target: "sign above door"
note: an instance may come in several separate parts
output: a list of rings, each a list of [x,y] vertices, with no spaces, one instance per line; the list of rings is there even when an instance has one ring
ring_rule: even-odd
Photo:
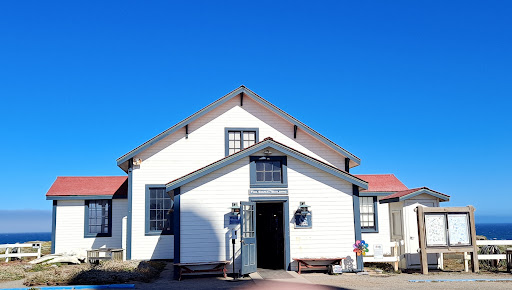
[[[286,189],[249,189],[249,194],[262,194],[281,195],[286,195],[288,194],[288,190]]]

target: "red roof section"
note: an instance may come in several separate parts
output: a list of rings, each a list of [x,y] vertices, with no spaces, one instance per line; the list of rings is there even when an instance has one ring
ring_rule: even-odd
[[[369,189],[361,192],[392,192],[408,190],[406,186],[392,174],[366,174],[364,175],[354,175],[357,177],[369,183]]]
[[[381,200],[385,200],[389,199],[398,198],[408,195],[423,189],[428,190],[435,193],[445,196],[448,198],[451,197],[447,195],[430,189],[426,187],[421,187],[419,188],[410,189],[406,190],[397,192],[393,194],[387,196],[381,199]]]
[[[107,196],[126,197],[128,188],[127,181],[128,176],[97,176],[95,177],[58,177],[46,194],[46,196],[85,196],[98,195]]]

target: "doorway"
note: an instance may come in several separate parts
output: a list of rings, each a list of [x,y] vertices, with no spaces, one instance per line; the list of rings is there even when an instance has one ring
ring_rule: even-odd
[[[284,223],[284,202],[256,202],[256,219],[257,259],[257,267],[265,269],[284,269],[285,254]]]

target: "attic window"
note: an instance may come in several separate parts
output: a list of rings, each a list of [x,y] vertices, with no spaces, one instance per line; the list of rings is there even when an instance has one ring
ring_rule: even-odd
[[[250,146],[258,142],[258,128],[226,128],[225,136],[226,140],[226,148],[225,150],[226,156],[233,154]]]

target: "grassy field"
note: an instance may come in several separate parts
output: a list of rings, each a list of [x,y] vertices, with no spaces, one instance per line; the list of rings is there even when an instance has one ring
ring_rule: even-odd
[[[158,277],[165,266],[165,262],[149,261],[112,261],[102,261],[99,265],[87,264],[74,265],[54,264],[41,264],[33,265],[23,261],[12,261],[7,263],[3,262],[0,263],[0,281],[11,281],[25,279],[24,284],[28,286],[53,285],[74,285],[81,284],[85,285],[108,284],[114,284],[125,283],[131,281],[138,281],[149,282]]]
[[[85,285],[125,283],[131,281],[138,281],[149,282],[159,277],[166,264],[165,262],[149,261],[101,261],[101,264],[95,265],[86,263],[78,265],[57,264],[41,264],[33,265],[27,262],[34,259],[33,257],[26,257],[21,259],[7,262],[4,260],[0,261],[0,282],[20,280],[24,279],[24,284],[28,286],[74,285],[81,284]],[[51,250],[51,242],[42,242],[42,256],[50,254]],[[36,249],[28,248],[24,248],[22,252],[37,252]],[[6,249],[1,249],[0,254],[4,253]]]

